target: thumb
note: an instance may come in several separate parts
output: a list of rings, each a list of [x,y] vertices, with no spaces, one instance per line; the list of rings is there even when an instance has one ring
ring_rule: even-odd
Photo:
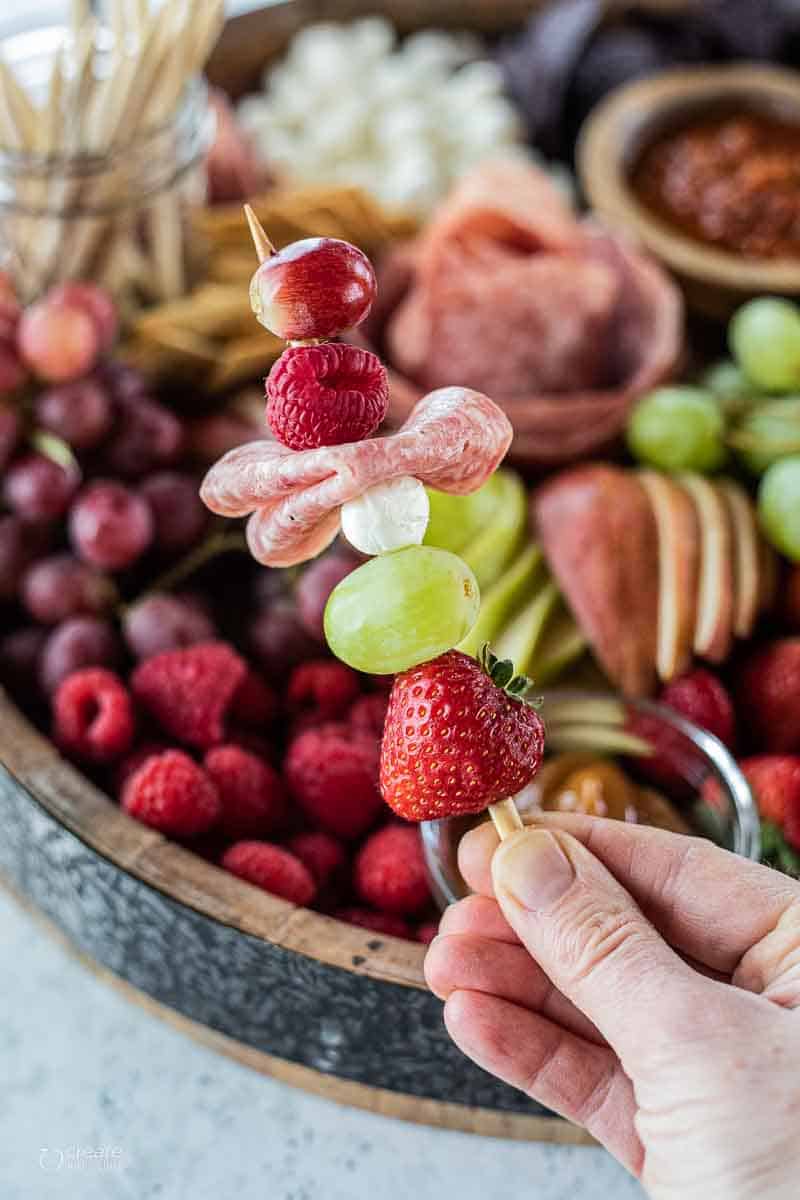
[[[692,970],[663,940],[632,899],[601,862],[573,837],[562,832],[528,828],[503,841],[493,857],[492,870],[495,895],[509,924],[555,986],[589,1017],[620,1057],[629,1074],[651,1049],[656,1052],[665,1039],[675,1040],[690,1032],[697,1034],[698,1012],[711,1007],[702,993],[711,983]]]

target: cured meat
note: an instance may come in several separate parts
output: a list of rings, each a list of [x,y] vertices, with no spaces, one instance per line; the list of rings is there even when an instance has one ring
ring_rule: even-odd
[[[248,527],[248,542],[256,560],[268,565],[289,566],[315,556],[333,540],[339,529],[340,506],[380,482],[410,474],[443,491],[464,495],[479,488],[503,460],[511,440],[512,428],[501,410],[486,396],[466,388],[449,387],[428,394],[418,402],[402,429],[390,436],[296,453],[272,441],[252,442],[229,451],[208,473],[201,488],[202,499],[213,512],[232,518],[252,514]]]
[[[463,181],[421,238],[392,252],[379,268],[379,283],[391,281],[391,298],[354,339],[384,352],[390,375],[389,424],[397,425],[423,390],[456,382],[490,393],[515,426],[511,457],[524,465],[550,467],[598,452],[617,438],[636,399],[671,373],[682,352],[683,314],[680,292],[659,267],[619,237],[603,231],[590,220],[577,220],[545,172],[526,162],[484,164]]]

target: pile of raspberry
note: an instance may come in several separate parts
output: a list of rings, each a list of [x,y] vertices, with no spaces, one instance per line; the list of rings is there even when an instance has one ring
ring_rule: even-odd
[[[386,690],[364,691],[361,677],[340,662],[318,657],[297,664],[285,678],[268,678],[227,641],[215,640],[160,652],[139,662],[126,677],[101,666],[75,670],[60,683],[52,699],[52,736],[62,751],[116,795],[122,808],[133,818],[196,851],[225,870],[274,895],[380,933],[428,942],[436,932],[435,916],[417,827],[389,819],[378,789],[379,742],[387,700]]]

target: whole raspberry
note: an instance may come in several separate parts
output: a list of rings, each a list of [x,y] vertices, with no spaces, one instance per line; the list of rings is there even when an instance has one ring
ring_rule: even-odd
[[[247,726],[259,727],[270,723],[278,713],[279,705],[278,698],[273,690],[257,672],[248,668],[246,675],[234,694],[230,710],[230,718]]]
[[[419,942],[425,945],[429,945],[438,935],[439,929],[439,925],[437,921],[424,922],[417,926],[415,933],[415,939]]]
[[[149,758],[165,753],[170,748],[166,743],[149,740],[140,744],[116,764],[114,775],[115,793],[120,796],[126,782]]]
[[[161,754],[149,757],[129,778],[122,789],[121,805],[128,814],[145,824],[171,837],[190,837],[207,831],[216,823],[220,814],[220,801],[216,786],[204,771],[185,753],[174,749]]]
[[[276,439],[294,451],[363,440],[377,429],[386,414],[389,394],[387,372],[379,358],[371,352],[348,344],[328,343],[322,345],[289,347],[273,365],[266,382],[267,421]]]
[[[89,668],[72,673],[59,685],[53,700],[53,739],[67,752],[92,762],[109,762],[125,754],[132,744],[135,726],[135,718],[130,695],[120,679],[113,672],[100,668]]]
[[[359,897],[368,904],[382,911],[402,915],[410,915],[418,912],[432,901],[419,831],[416,827],[390,825],[373,834],[366,840],[355,859],[354,870],[354,884]]]
[[[377,912],[357,906],[349,906],[335,910],[333,916],[340,921],[382,934],[412,940],[412,935],[410,927],[406,921],[396,914]]]
[[[729,748],[733,746],[735,739],[735,715],[733,705],[726,689],[715,675],[703,668],[698,668],[666,684],[659,697],[661,702],[713,734]]]
[[[287,698],[290,709],[296,714],[311,712],[317,718],[324,720],[334,720],[347,710],[360,691],[359,679],[354,671],[342,663],[332,659],[320,659],[300,664],[293,670],[288,683]]]
[[[287,847],[309,870],[320,888],[328,884],[337,876],[342,874],[347,862],[347,852],[341,841],[324,832],[299,833],[287,842]]]
[[[166,731],[179,741],[205,749],[225,740],[227,716],[235,695],[247,672],[246,662],[228,644],[220,642],[199,643],[183,649],[166,651],[142,662],[131,675],[131,685],[134,696]]]
[[[382,737],[388,706],[388,695],[384,693],[373,693],[359,697],[353,704],[348,714],[348,722],[352,728],[362,732],[371,733],[378,738]]]
[[[284,766],[287,782],[300,807],[323,830],[347,839],[358,838],[374,823],[381,810],[381,799],[378,787],[378,745],[374,737],[354,732],[348,725],[329,724],[303,732],[290,743]]]
[[[204,768],[217,787],[221,804],[220,829],[231,840],[261,837],[271,832],[281,819],[284,807],[284,788],[280,778],[273,768],[259,757],[236,745],[222,745],[212,749],[205,755]]]
[[[241,841],[230,847],[223,856],[221,865],[230,872],[262,889],[298,905],[308,906],[314,898],[316,888],[311,874],[303,863],[287,850],[271,843],[259,841]]]

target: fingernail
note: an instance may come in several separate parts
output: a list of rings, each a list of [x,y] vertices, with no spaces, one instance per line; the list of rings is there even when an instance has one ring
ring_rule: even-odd
[[[575,873],[572,865],[553,834],[545,830],[529,829],[498,849],[493,864],[494,885],[501,887],[523,908],[530,911],[537,911],[549,908],[563,896],[574,881]]]

